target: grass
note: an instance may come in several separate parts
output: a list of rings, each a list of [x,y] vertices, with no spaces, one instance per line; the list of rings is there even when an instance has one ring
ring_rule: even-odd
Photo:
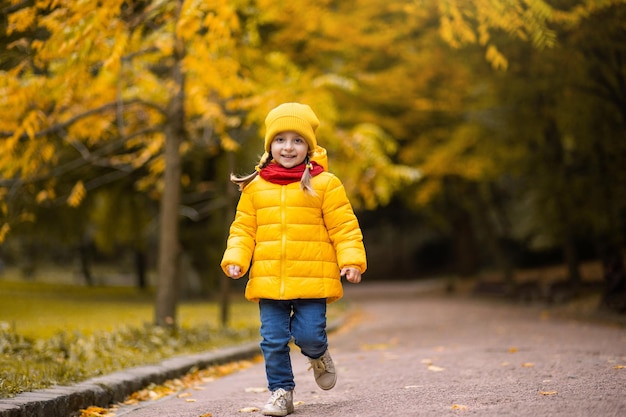
[[[131,287],[90,287],[33,282],[0,281],[0,323],[23,336],[31,338],[48,338],[60,332],[80,332],[88,336],[96,332],[110,332],[122,326],[133,327],[141,327],[153,321],[154,307],[154,296],[151,291],[143,292]],[[178,323],[185,328],[208,326],[218,327],[220,321],[218,304],[209,301],[181,302],[178,311]],[[236,329],[254,327],[258,327],[258,307],[253,303],[248,302],[240,296],[232,297],[229,327]]]
[[[219,304],[211,300],[180,302],[177,314],[178,326],[174,331],[153,326],[154,306],[154,292],[123,286],[101,286],[89,287],[71,284],[55,284],[43,277],[34,281],[24,281],[12,275],[0,275],[0,398],[10,397],[22,392],[58,385],[66,385],[131,367],[157,363],[168,357],[211,350],[221,347],[258,339],[259,317],[257,304],[246,301],[242,291],[231,295],[228,327],[222,328]],[[330,321],[346,308],[342,303],[333,303],[328,312]]]

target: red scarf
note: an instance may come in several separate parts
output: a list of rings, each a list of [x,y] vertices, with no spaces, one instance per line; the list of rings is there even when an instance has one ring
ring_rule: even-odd
[[[291,183],[300,181],[304,172],[306,166],[305,162],[292,168],[286,168],[276,163],[270,163],[260,171],[259,175],[264,179],[272,183],[283,185],[286,185]],[[312,168],[310,171],[312,177],[318,175],[324,171],[323,167],[313,161],[311,162]]]

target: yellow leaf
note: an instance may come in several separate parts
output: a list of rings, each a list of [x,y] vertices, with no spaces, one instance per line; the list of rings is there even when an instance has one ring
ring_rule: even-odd
[[[8,223],[4,223],[0,229],[0,243],[2,243],[4,241],[10,230],[10,227]]]
[[[518,349],[515,347],[510,347],[508,350],[509,353],[514,353],[518,352]]]
[[[72,190],[70,195],[67,200],[68,205],[72,207],[77,207],[82,201],[86,195],[86,190],[82,181],[78,181],[74,186]]]
[[[545,396],[556,395],[559,393],[556,391],[540,391],[540,394]]]
[[[385,350],[391,347],[390,346],[389,344],[379,343],[381,344],[365,344],[361,345],[361,349],[366,351],[377,350]]]
[[[529,368],[534,367],[534,363],[528,362],[521,364],[522,368],[523,367]]]
[[[260,410],[256,407],[247,407],[240,409],[239,412],[247,413],[251,413],[259,411]]]
[[[433,365],[429,365],[427,369],[430,371],[437,372],[441,372],[445,370],[444,368]]]
[[[233,152],[239,149],[240,145],[228,135],[222,135],[221,138],[221,145],[224,150]]]
[[[614,369],[626,369],[626,365],[616,365],[615,364]]]
[[[39,204],[48,199],[48,191],[46,190],[40,190],[42,191],[38,192],[35,198],[36,202],[39,203]]]
[[[109,410],[104,408],[92,406],[93,407],[89,407],[86,409],[81,409],[80,412],[81,412],[80,417],[101,417],[114,416],[114,414],[110,414]]]
[[[454,410],[467,410],[468,407],[464,405],[454,404],[453,404],[451,408]]]

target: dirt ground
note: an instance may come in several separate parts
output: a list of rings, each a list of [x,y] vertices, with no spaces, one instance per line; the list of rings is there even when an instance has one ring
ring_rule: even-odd
[[[552,416],[575,417],[626,415],[626,327],[600,320],[583,320],[556,309],[556,314],[542,306],[489,300],[456,294],[452,297],[419,282],[346,285],[346,297],[352,306],[343,326],[329,337],[330,347],[338,372],[338,383],[332,391],[321,391],[315,384],[304,357],[293,347],[292,354],[296,383],[294,416],[363,417],[387,415],[394,416]],[[189,389],[186,393],[118,408],[115,416],[154,417],[261,416],[260,410],[268,397],[263,364],[259,363],[244,370]]]

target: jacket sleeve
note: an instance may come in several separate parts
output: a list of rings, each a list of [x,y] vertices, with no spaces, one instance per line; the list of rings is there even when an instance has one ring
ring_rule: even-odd
[[[355,214],[347,196],[344,187],[339,179],[333,176],[329,182],[325,192],[322,207],[325,225],[328,230],[330,238],[334,246],[336,251],[339,268],[350,266],[358,267],[362,273],[366,271],[367,267],[366,256],[363,240],[362,232]]]
[[[242,276],[246,274],[250,266],[255,244],[257,226],[256,215],[251,195],[244,190],[241,195],[237,207],[235,218],[231,225],[226,249],[220,265],[226,275],[228,265],[238,265],[242,270]]]

